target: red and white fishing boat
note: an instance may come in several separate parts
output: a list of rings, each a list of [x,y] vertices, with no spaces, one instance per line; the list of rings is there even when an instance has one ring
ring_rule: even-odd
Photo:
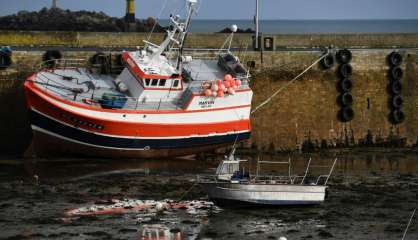
[[[24,85],[34,136],[33,143],[37,154],[71,153],[84,156],[103,157],[152,158],[189,155],[224,147],[249,138],[251,129],[250,122],[251,101],[253,93],[249,86],[249,73],[228,49],[218,51],[209,58],[201,59],[185,55],[184,44],[198,0],[187,0],[188,14],[186,21],[181,21],[179,16],[170,16],[172,25],[167,32],[166,38],[158,45],[145,41],[144,47],[132,52],[122,53],[125,69],[118,75],[94,73],[89,67],[76,65],[76,60],[56,60],[28,78]],[[232,41],[233,34],[224,42]]]

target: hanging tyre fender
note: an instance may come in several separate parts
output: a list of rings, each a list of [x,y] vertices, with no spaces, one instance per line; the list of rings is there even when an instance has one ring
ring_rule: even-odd
[[[108,63],[108,56],[102,52],[97,52],[97,53],[93,55],[90,59],[90,63],[93,65],[103,65],[107,63]]]
[[[391,67],[396,67],[401,65],[403,61],[403,58],[401,54],[397,52],[392,52],[392,53],[388,55],[387,59],[388,63]]]
[[[352,106],[352,105],[354,101],[354,99],[351,93],[349,92],[345,92],[340,95],[339,100],[340,105],[344,107],[348,106]]]
[[[405,118],[406,118],[405,114],[402,110],[398,109],[393,111],[390,114],[390,121],[394,124],[399,124],[403,122],[404,122]]]
[[[394,66],[396,67],[391,67],[389,71],[389,75],[391,80],[394,81],[398,81],[402,79],[403,75],[403,70],[398,66]]]
[[[346,78],[342,79],[339,83],[339,90],[342,92],[350,92],[352,90],[353,84],[352,80],[348,79],[349,78]]]
[[[60,51],[56,50],[48,50],[43,54],[42,59],[43,62],[47,67],[51,67],[49,68],[55,67],[56,63],[56,60],[58,60],[62,59],[62,54]]]
[[[391,103],[392,108],[396,109],[400,109],[403,105],[404,101],[403,97],[400,95],[396,95],[392,98]]]
[[[342,122],[348,122],[353,120],[354,118],[354,112],[352,108],[350,107],[346,107],[342,108],[339,112],[339,117]]]
[[[335,62],[334,57],[332,54],[327,54],[327,56],[326,56],[321,60],[320,65],[323,70],[326,70],[332,68]]]
[[[6,69],[12,64],[12,60],[10,55],[3,52],[0,52],[0,70],[5,69]]]
[[[353,71],[353,69],[351,65],[349,64],[341,64],[338,69],[338,75],[342,78],[347,78],[351,76]]]
[[[402,90],[402,88],[403,88],[401,83],[399,82],[401,81],[391,81],[390,86],[389,84],[389,89],[392,94],[395,95],[401,94]]]
[[[116,57],[115,62],[116,66],[124,66],[124,62],[123,59],[122,54],[118,54]]]
[[[350,50],[346,49],[341,49],[343,50],[339,50],[336,55],[337,61],[342,64],[346,64],[351,62],[352,58],[352,54]]]

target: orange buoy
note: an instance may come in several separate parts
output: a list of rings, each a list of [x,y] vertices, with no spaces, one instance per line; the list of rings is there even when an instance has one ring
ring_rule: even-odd
[[[223,90],[219,90],[217,94],[218,97],[223,98],[224,97],[224,93]]]
[[[224,84],[226,88],[232,87],[231,86],[231,82],[229,81],[225,81]]]
[[[206,89],[204,92],[205,96],[207,97],[212,96],[212,91],[210,89]]]
[[[241,85],[241,81],[237,79],[236,81],[235,79],[235,83],[237,86],[238,87],[242,86]]]
[[[216,80],[216,83],[218,86],[222,84],[222,80]]]
[[[224,84],[220,84],[222,85],[219,87],[219,90],[223,90],[221,91],[225,92],[227,91],[227,89]]]
[[[228,74],[227,73],[224,77],[225,82],[226,81],[230,81],[234,79],[233,78],[232,75]]]

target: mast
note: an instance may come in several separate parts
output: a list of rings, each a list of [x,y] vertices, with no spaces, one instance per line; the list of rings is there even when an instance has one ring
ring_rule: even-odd
[[[188,14],[186,22],[180,41],[180,46],[178,59],[177,64],[177,70],[180,70],[181,68],[182,57],[185,43],[190,25],[192,16],[194,12],[196,4],[197,4],[197,0],[186,0],[186,1],[188,4]]]
[[[256,7],[255,24],[255,34],[256,32],[255,39],[255,48],[258,49],[259,47],[259,0],[256,0]]]

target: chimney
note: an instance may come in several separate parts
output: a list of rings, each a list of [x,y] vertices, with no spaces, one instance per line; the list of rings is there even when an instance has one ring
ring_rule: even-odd
[[[130,32],[136,31],[136,27],[135,10],[135,0],[126,0],[126,6],[125,25],[125,31]]]

